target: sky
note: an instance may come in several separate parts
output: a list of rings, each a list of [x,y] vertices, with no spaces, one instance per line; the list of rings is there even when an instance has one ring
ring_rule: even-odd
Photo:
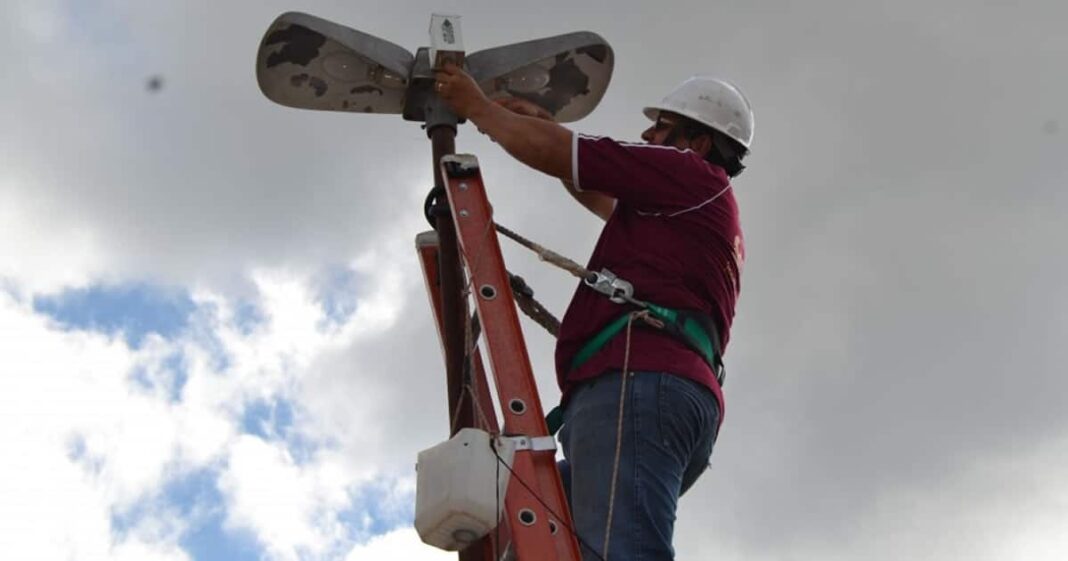
[[[616,58],[613,80],[600,106],[573,130],[635,141],[647,123],[640,111],[693,73],[723,76],[739,84],[754,105],[757,129],[747,171],[735,181],[749,257],[727,359],[726,416],[709,471],[681,501],[675,539],[678,560],[1061,560],[1068,554],[1068,347],[1068,267],[1062,244],[1068,237],[1068,72],[1068,6],[1061,2],[870,1],[750,2],[365,2],[348,1],[126,2],[107,0],[13,0],[0,4],[0,68],[8,81],[0,96],[0,556],[6,559],[273,560],[454,559],[421,543],[413,529],[416,453],[447,437],[444,371],[412,240],[426,226],[420,205],[432,182],[429,143],[417,125],[393,116],[302,111],[273,104],[258,91],[254,71],[256,48],[273,18],[288,10],[308,12],[415,49],[426,44],[430,13],[460,13],[468,51],[579,30],[596,31],[612,45]],[[517,163],[468,125],[457,138],[458,150],[479,155],[498,221],[579,261],[588,257],[600,226],[552,181]],[[563,311],[575,286],[571,278],[506,245],[505,258],[551,310]],[[551,339],[523,319],[543,404],[556,402]]]

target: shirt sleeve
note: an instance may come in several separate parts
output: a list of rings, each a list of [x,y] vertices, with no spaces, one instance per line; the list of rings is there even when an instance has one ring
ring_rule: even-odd
[[[597,191],[616,198],[623,203],[647,211],[677,211],[698,205],[715,195],[718,190],[729,186],[725,173],[706,162],[692,151],[642,143],[626,143],[603,137],[575,134],[573,138],[572,157],[572,182],[576,190]]]

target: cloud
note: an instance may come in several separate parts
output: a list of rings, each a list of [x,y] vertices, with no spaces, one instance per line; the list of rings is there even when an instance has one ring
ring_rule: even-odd
[[[20,556],[42,540],[57,544],[44,554],[184,559],[189,551],[205,552],[205,541],[216,542],[223,550],[275,559],[334,558],[379,533],[410,524],[413,495],[409,460],[398,460],[410,469],[397,474],[375,449],[385,440],[372,429],[388,405],[379,402],[389,378],[367,369],[355,376],[347,363],[320,357],[351,356],[358,340],[373,342],[395,323],[402,307],[394,300],[397,289],[406,285],[371,253],[353,265],[368,274],[359,288],[360,304],[346,317],[334,317],[316,277],[262,270],[252,280],[257,289],[256,307],[264,310],[262,319],[250,329],[237,320],[239,305],[201,290],[182,330],[144,335],[141,346],[131,347],[123,337],[100,332],[92,321],[61,325],[42,314],[34,299],[18,300],[16,293],[0,292],[0,331],[12,345],[3,351],[5,411],[0,437],[14,459],[2,468],[5,495],[12,498],[0,520],[26,520],[33,529],[4,525],[24,538],[4,545],[5,554]],[[360,387],[348,397],[327,401],[337,408],[321,417],[313,409],[338,389],[318,383],[346,378]],[[110,317],[120,324],[133,319],[121,312],[144,313],[126,306]]]
[[[300,559],[302,552],[314,558],[324,558],[325,549],[342,538],[344,529],[328,514],[346,504],[345,477],[325,464],[314,470],[298,468],[283,447],[266,443],[254,437],[241,437],[231,450],[227,470],[220,481],[221,488],[229,503],[229,524],[246,527],[256,532],[259,542],[264,543],[271,558],[282,559]]]
[[[377,559],[401,559],[413,561],[430,561],[450,559],[455,557],[456,553],[446,552],[429,547],[419,542],[413,528],[395,531],[375,537],[367,543],[352,549],[345,557],[345,561],[363,561]]]
[[[0,415],[0,442],[4,442],[6,459],[0,467],[0,489],[6,499],[0,507],[0,520],[3,526],[5,556],[46,559],[72,556],[85,558],[134,555],[147,559],[183,559],[172,530],[165,528],[144,528],[119,541],[113,541],[110,529],[110,508],[124,505],[159,482],[173,442],[174,427],[163,413],[167,406],[131,392],[122,381],[121,374],[131,368],[134,360],[121,343],[95,334],[50,332],[45,320],[7,296],[0,296],[0,332],[9,344],[3,353],[4,375],[0,377],[2,408]]]
[[[413,47],[424,42],[429,6],[389,5],[355,17],[350,6],[298,2],[292,5],[72,3],[4,2],[4,75],[17,77],[0,94],[5,121],[0,140],[0,438],[6,452],[0,475],[5,558],[209,558],[207,551],[233,551],[233,557],[438,558],[400,524],[415,451],[446,437],[443,367],[411,246],[431,174],[425,132],[397,119],[296,111],[271,105],[256,89],[251,61],[261,33],[283,8],[309,11]],[[609,39],[618,55],[615,79],[599,109],[574,129],[633,139],[647,123],[638,110],[693,73],[725,75],[741,85],[757,109],[757,137],[749,168],[737,182],[749,252],[739,313],[728,355],[727,418],[710,471],[683,500],[676,539],[680,561],[714,554],[723,559],[1055,558],[1063,551],[1064,489],[1053,466],[1063,465],[1066,311],[1064,252],[1068,137],[1048,123],[1065,122],[1064,2],[978,7],[966,2],[858,4],[825,1],[771,9],[755,3],[617,4],[608,19],[602,6],[550,2],[524,6],[460,2],[468,43],[480,48],[587,27]],[[466,126],[457,143],[481,158],[498,220],[580,261],[589,254],[599,226],[553,184],[509,160],[496,146]],[[180,329],[145,329],[137,340],[44,317],[34,301],[129,286],[173,287],[194,304]],[[506,259],[552,309],[563,311],[575,281],[506,245]],[[524,323],[544,402],[555,401],[551,340]],[[158,74],[166,86],[149,95],[144,79]],[[295,508],[291,524],[282,524],[279,504]]]

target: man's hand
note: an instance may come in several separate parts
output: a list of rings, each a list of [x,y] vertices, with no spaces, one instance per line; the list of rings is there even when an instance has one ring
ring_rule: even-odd
[[[451,62],[447,62],[444,67],[436,72],[435,90],[438,96],[442,98],[454,113],[461,118],[471,119],[484,112],[492,103],[484,94],[471,76],[462,69]]]
[[[516,159],[542,172],[560,179],[573,197],[599,217],[607,221],[615,208],[615,199],[601,193],[591,191],[581,192],[576,190],[572,184],[571,150],[573,138],[571,131],[557,124],[552,114],[536,104],[520,98],[506,98],[493,101],[488,99],[471,76],[450,61],[436,73],[435,91],[457,116],[469,120]]]
[[[468,119],[515,158],[527,165],[549,175],[563,179],[569,178],[571,174],[571,150],[572,133],[558,124],[515,112],[491,101],[486,97],[471,76],[455,65],[448,63],[436,73],[435,91],[457,116]],[[528,107],[525,111],[534,111]]]

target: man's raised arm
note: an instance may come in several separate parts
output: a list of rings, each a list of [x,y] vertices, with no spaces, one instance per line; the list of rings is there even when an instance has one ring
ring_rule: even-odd
[[[437,93],[458,116],[469,119],[483,132],[500,145],[511,155],[526,165],[561,180],[571,195],[593,213],[606,221],[615,207],[615,199],[600,193],[576,190],[572,183],[572,154],[573,132],[551,120],[551,116],[533,104],[518,99],[499,104],[491,102],[467,73],[451,63],[437,73]]]

